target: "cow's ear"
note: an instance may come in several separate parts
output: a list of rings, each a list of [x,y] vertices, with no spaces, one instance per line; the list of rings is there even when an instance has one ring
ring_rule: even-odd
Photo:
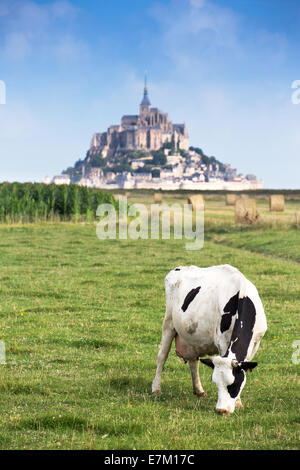
[[[244,370],[245,371],[250,370],[250,373],[258,364],[259,363],[255,362],[244,361],[239,364],[240,368]]]
[[[200,359],[201,362],[206,365],[212,368],[213,370],[214,366],[214,365],[211,359]]]

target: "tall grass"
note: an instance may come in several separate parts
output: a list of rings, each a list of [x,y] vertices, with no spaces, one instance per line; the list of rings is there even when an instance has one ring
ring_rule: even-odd
[[[111,194],[95,189],[83,187],[76,185],[59,185],[52,184],[48,185],[40,183],[5,183],[0,184],[0,223],[24,223],[50,221],[73,221],[85,220],[90,221],[94,219],[98,205],[104,203],[111,203],[116,207],[118,203]]]

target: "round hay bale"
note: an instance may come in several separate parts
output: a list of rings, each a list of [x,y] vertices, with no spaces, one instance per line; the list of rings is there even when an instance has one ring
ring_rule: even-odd
[[[163,199],[163,197],[162,193],[154,193],[154,203],[161,203]]]
[[[244,223],[248,223],[251,224],[256,222],[258,218],[259,215],[257,211],[256,204],[256,199],[251,199],[239,198],[236,200],[235,207],[235,218],[236,222]]]
[[[188,197],[188,203],[192,205],[192,210],[195,211],[196,209],[197,208],[203,210],[205,206],[204,197],[201,195],[193,195]]]
[[[285,199],[284,195],[271,195],[269,199],[269,210],[272,211],[283,212],[285,209]]]
[[[235,194],[226,194],[226,205],[229,206],[234,206],[237,199],[237,195]]]

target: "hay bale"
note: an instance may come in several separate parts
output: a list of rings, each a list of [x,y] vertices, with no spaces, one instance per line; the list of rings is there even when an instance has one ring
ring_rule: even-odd
[[[256,207],[256,201],[257,200],[253,199],[238,198],[236,201],[235,206],[235,218],[236,222],[244,223],[248,223],[251,224],[257,221],[259,215],[258,214]]]
[[[272,211],[283,212],[285,209],[285,199],[284,195],[271,195],[269,199],[269,207],[270,211]]]
[[[163,199],[163,197],[162,193],[154,193],[154,203],[161,203]]]
[[[226,205],[229,206],[234,206],[235,204],[237,199],[237,195],[235,194],[226,194]]]
[[[194,211],[197,209],[195,208],[201,209],[203,210],[205,206],[204,199],[205,198],[201,195],[193,195],[188,197],[188,203],[192,205],[192,210]]]

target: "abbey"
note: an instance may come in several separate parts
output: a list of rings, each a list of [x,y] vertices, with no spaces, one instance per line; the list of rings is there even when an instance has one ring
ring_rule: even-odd
[[[113,125],[108,128],[106,132],[94,134],[91,143],[89,151],[89,156],[98,155],[105,158],[114,154],[119,151],[138,150],[143,150],[148,151],[160,149],[165,143],[171,143],[173,148],[185,150],[189,150],[189,141],[187,129],[185,124],[173,124],[169,121],[168,114],[161,111],[157,108],[152,108],[148,94],[147,83],[145,79],[144,93],[142,101],[140,105],[140,110],[139,115],[123,115],[120,125]]]
[[[168,115],[157,108],[151,107],[146,80],[145,81],[143,97],[139,109],[139,114],[122,116],[120,125],[111,125],[106,132],[94,134],[85,158],[77,160],[74,166],[70,166],[60,175],[56,175],[52,181],[56,184],[76,184],[98,188],[104,188],[109,190],[121,188],[128,189],[161,189],[165,190],[188,189],[234,190],[259,189],[264,184],[251,174],[244,176],[229,165],[218,160],[214,156],[210,157],[204,154],[200,147],[189,147],[189,137],[185,124],[174,124],[169,120]],[[52,180],[46,178],[44,182],[48,183]]]

